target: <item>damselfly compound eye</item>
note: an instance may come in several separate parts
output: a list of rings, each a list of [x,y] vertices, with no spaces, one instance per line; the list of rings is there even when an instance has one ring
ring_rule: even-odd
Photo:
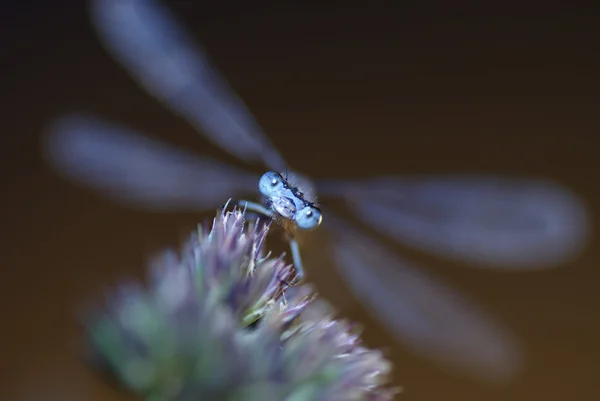
[[[267,172],[260,178],[259,183],[259,189],[262,195],[266,197],[271,197],[277,194],[284,188],[283,179],[279,173],[273,172]]]
[[[303,230],[311,230],[317,227],[321,224],[322,218],[321,213],[319,209],[313,206],[307,206],[298,212],[295,217],[295,221],[298,227]]]

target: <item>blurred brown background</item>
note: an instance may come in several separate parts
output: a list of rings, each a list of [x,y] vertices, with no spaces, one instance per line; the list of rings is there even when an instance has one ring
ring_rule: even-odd
[[[492,10],[448,3],[417,2],[394,6],[382,3],[307,5],[302,2],[223,2],[213,6],[191,1],[171,1],[170,5],[205,46],[229,82],[242,96],[291,165],[315,177],[351,177],[390,173],[501,172],[552,177],[572,187],[588,202],[595,227],[600,206],[598,153],[599,107],[598,13],[546,3],[545,9],[504,6]],[[150,214],[111,204],[90,191],[73,186],[49,171],[40,158],[38,137],[48,119],[71,110],[89,111],[127,124],[178,145],[231,160],[143,92],[102,49],[88,23],[83,3],[28,1],[3,8],[1,19],[1,129],[3,261],[0,292],[3,324],[0,346],[1,400],[46,401],[116,400],[127,398],[89,372],[77,357],[78,330],[74,316],[83,303],[96,300],[120,278],[143,274],[143,264],[150,253],[178,243],[206,214]],[[505,273],[464,267],[413,251],[411,259],[467,293],[519,335],[527,348],[528,365],[518,380],[504,387],[487,386],[450,373],[403,350],[363,312],[326,261],[307,267],[323,294],[338,303],[344,314],[366,323],[369,345],[390,347],[396,366],[396,382],[406,388],[401,400],[471,400],[554,401],[598,399],[597,375],[600,352],[600,335],[598,285],[600,256],[593,237],[586,252],[577,261],[560,269],[531,273]]]

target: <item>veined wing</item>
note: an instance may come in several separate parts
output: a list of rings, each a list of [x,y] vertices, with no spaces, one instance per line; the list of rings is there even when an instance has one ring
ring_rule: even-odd
[[[589,233],[587,212],[581,201],[565,188],[551,182],[478,175],[450,175],[433,177],[383,177],[365,180],[318,182],[317,187],[321,195],[341,197],[347,202],[360,220],[383,233],[407,245],[454,259],[489,267],[521,269],[543,268],[562,264],[573,258],[582,250]]]
[[[183,117],[208,138],[230,153],[246,161],[262,161],[274,171],[284,171],[285,162],[242,101],[230,87],[224,78],[213,68],[204,50],[195,43],[169,9],[155,0],[91,0],[91,19],[102,42],[107,49],[125,68],[139,84],[173,111]]]
[[[338,270],[371,313],[412,352],[436,362],[441,366],[461,372],[477,379],[493,382],[504,382],[513,378],[523,365],[523,351],[510,332],[493,321],[471,301],[433,277],[401,260],[369,237],[354,229],[328,211],[327,220],[335,240],[332,250]]]
[[[80,184],[100,190],[106,195],[116,200],[156,210],[168,211],[172,210],[193,211],[219,207],[224,201],[237,194],[255,192],[259,177],[208,158],[203,158],[141,135],[134,131],[91,115],[73,114],[56,119],[44,134],[43,151],[53,168],[63,175]]]

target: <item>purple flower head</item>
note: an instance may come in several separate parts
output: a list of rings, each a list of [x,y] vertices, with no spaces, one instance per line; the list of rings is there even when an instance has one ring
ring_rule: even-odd
[[[230,212],[221,211],[217,215],[210,230],[200,227],[184,245],[179,253],[168,251],[153,260],[150,266],[150,281],[147,288],[134,283],[120,286],[111,296],[105,309],[86,320],[85,326],[97,354],[126,388],[143,397],[161,400],[237,400],[241,401],[292,400],[391,400],[394,393],[386,387],[390,365],[378,351],[361,346],[359,335],[348,323],[333,319],[329,306],[307,285],[297,285],[289,289],[286,284],[293,278],[293,266],[285,263],[283,257],[273,258],[263,249],[269,228],[268,222],[249,222],[242,211],[235,209]]]

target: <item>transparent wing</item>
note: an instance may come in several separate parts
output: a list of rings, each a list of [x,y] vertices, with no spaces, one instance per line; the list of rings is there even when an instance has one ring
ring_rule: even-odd
[[[211,66],[207,55],[184,30],[182,25],[166,7],[154,0],[91,0],[91,19],[102,42],[107,49],[125,68],[137,82],[151,94],[189,122],[208,138],[225,150],[245,161],[261,161],[274,170],[282,172],[285,168],[284,160],[263,132],[243,102],[230,87],[223,77]]]
[[[383,248],[371,238],[364,235],[328,212],[327,221],[335,240],[332,250],[337,267],[357,296],[380,322],[403,343],[410,351],[434,361],[443,367],[469,375],[476,379],[494,382],[504,382],[513,378],[519,371],[523,363],[523,351],[510,332],[493,321],[472,302],[456,291],[397,257]]]
[[[561,264],[576,256],[585,245],[589,232],[587,211],[581,201],[565,188],[551,182],[477,175],[450,175],[433,177],[383,177],[360,181],[333,181],[316,183],[320,195],[342,197],[362,222],[407,245],[451,258],[488,267],[528,269],[543,268]]]
[[[72,114],[56,119],[49,127],[43,137],[43,149],[45,157],[53,168],[63,175],[80,184],[100,190],[106,195],[116,200],[156,210],[196,211],[218,207],[228,199],[241,193],[255,193],[259,177],[207,158],[202,158],[143,136],[136,132],[94,116],[81,114]]]

